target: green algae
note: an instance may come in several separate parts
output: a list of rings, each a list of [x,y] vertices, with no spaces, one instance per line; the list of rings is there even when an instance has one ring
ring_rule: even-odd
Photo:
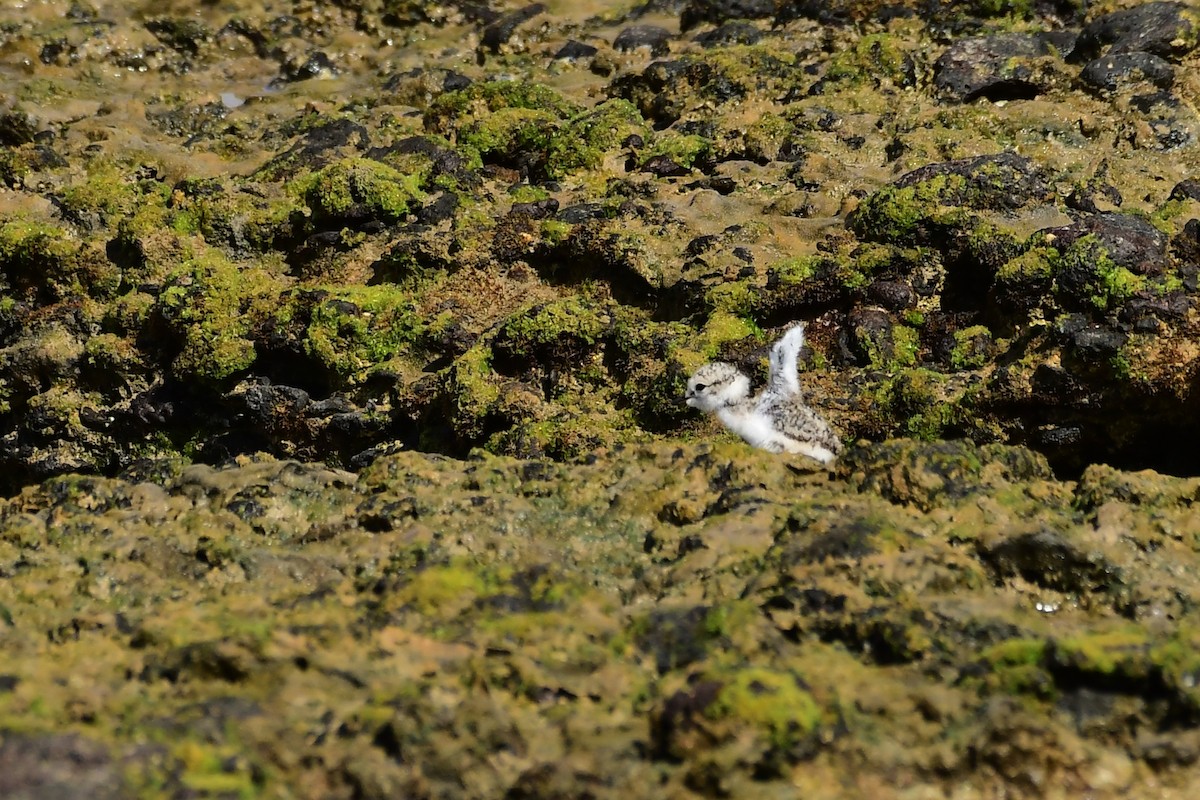
[[[361,382],[370,371],[399,356],[411,354],[414,344],[420,341],[427,327],[427,322],[419,315],[412,294],[389,285],[317,288],[321,299],[313,305],[309,322],[304,335],[304,348],[321,366],[337,376],[340,381],[351,384]]]
[[[1145,286],[1146,279],[1115,263],[1107,250],[1096,237],[1088,235],[1078,239],[1052,263],[1051,269],[1057,275],[1070,271],[1084,271],[1090,274],[1081,287],[1087,300],[1098,311],[1114,310]]]
[[[458,358],[441,376],[442,385],[450,406],[450,419],[456,434],[468,441],[479,441],[485,432],[488,418],[500,397],[499,381],[491,367],[492,354],[490,348],[477,345]]]
[[[588,408],[586,414],[574,404],[559,400],[559,409],[552,418],[519,422],[510,429],[493,435],[486,443],[487,449],[493,452],[525,457],[542,456],[558,459],[573,459],[586,457],[589,453],[624,442],[644,438],[624,416],[611,412],[604,414]]]
[[[224,470],[192,466],[159,487],[102,478],[59,478],[0,506],[0,548],[28,547],[29,566],[0,586],[17,689],[0,693],[0,716],[7,728],[87,729],[120,749],[126,741],[174,742],[170,760],[191,786],[268,793],[293,784],[294,754],[325,753],[335,765],[315,772],[340,787],[347,758],[402,749],[420,763],[458,767],[422,778],[445,788],[514,741],[552,741],[555,754],[603,751],[621,770],[653,769],[669,786],[693,786],[724,764],[720,785],[780,785],[796,765],[864,763],[891,770],[908,762],[892,743],[911,741],[966,764],[976,741],[957,732],[1000,698],[1013,698],[1030,714],[1072,691],[1072,676],[1121,692],[1122,702],[1099,718],[1127,720],[1135,732],[1083,734],[1089,745],[1119,751],[1171,714],[1189,708],[1195,664],[1189,632],[1150,634],[1099,607],[1074,619],[1039,613],[1012,588],[980,580],[967,600],[962,585],[934,575],[982,560],[982,550],[948,537],[975,508],[991,514],[974,518],[979,542],[1009,534],[1019,515],[987,500],[1030,479],[1019,452],[906,441],[845,456],[927,488],[932,474],[966,482],[936,501],[956,513],[918,515],[857,487],[799,471],[782,459],[737,445],[657,445],[632,447],[569,464],[478,455],[466,463],[407,451],[380,458],[354,483],[316,467],[264,461]],[[290,530],[263,536],[228,512],[252,492]],[[69,603],[32,612],[30,588],[70,566]],[[688,489],[710,510],[685,520],[662,519],[663,504]],[[855,526],[874,531],[866,547],[844,547],[839,557],[816,557]],[[333,509],[365,509],[368,500],[377,523],[328,525]],[[167,717],[188,730],[212,716],[203,739],[156,728]],[[139,787],[171,775],[142,765],[132,772]],[[384,527],[379,513],[394,503],[409,509]],[[482,735],[478,720],[499,716],[504,724]],[[660,550],[645,540],[682,541],[692,544]],[[1055,519],[1055,506],[1032,504],[1033,513]],[[129,686],[111,677],[134,662]],[[143,605],[113,604],[113,597],[138,597]],[[77,525],[77,514],[114,523]],[[111,581],[108,596],[93,588],[101,577]],[[339,734],[314,745],[313,730]],[[1058,731],[1049,716],[1032,730]],[[74,672],[69,685],[53,682],[63,670]]]
[[[434,99],[425,113],[426,127],[439,134],[448,133],[460,119],[484,116],[488,113],[508,109],[543,110],[558,119],[566,119],[577,116],[583,110],[579,105],[568,100],[555,90],[543,84],[521,81],[478,81],[466,88],[446,93]]]
[[[648,147],[641,155],[643,163],[654,157],[667,157],[682,167],[689,168],[695,166],[698,162],[711,158],[714,146],[712,141],[705,137],[693,134],[680,134],[674,131],[668,130],[657,134]]]
[[[1006,262],[996,274],[997,285],[1013,296],[1030,291],[1037,292],[1054,301],[1050,309],[1083,307],[1095,313],[1113,312],[1148,285],[1148,279],[1115,262],[1108,251],[1094,234],[1077,238],[1064,251],[1038,243],[1036,237],[1032,246],[1020,255]]]
[[[966,178],[956,175],[940,175],[910,186],[885,186],[866,198],[856,210],[850,223],[852,229],[862,237],[877,241],[907,246],[927,243],[930,228],[934,226],[954,227],[965,222],[965,213],[957,203],[946,203],[947,198],[962,192],[967,186]]]
[[[950,363],[952,368],[956,370],[966,370],[982,368],[987,362],[991,355],[988,346],[991,342],[991,332],[986,326],[978,325],[954,331],[954,346],[950,355]]]
[[[649,126],[632,103],[621,99],[610,99],[567,120],[548,147],[546,170],[548,175],[554,179],[577,171],[594,169],[600,166],[605,155],[614,151],[633,135],[647,140],[651,135]]]
[[[561,362],[564,357],[570,360],[573,353],[588,351],[607,329],[609,322],[609,308],[604,304],[593,301],[579,295],[572,295],[563,299],[513,314],[499,331],[500,344],[507,356],[531,362],[552,363]]]
[[[254,268],[248,269],[228,260],[219,251],[198,247],[194,254],[170,275],[167,286],[156,299],[153,310],[179,339],[179,350],[170,367],[178,377],[195,379],[206,384],[219,383],[249,368],[255,362],[256,352],[250,334],[255,323],[266,318],[275,311],[279,294],[285,285],[282,279],[268,270]]]
[[[982,662],[987,666],[989,673],[982,687],[985,691],[997,691],[1016,696],[1026,695],[1043,700],[1051,700],[1058,694],[1053,679],[1047,669],[1046,655],[1049,644],[1044,639],[1028,638],[1017,638],[1004,641],[986,648],[980,655]]]
[[[421,188],[424,178],[421,174],[406,174],[379,162],[364,158],[349,158],[335,163],[319,171],[299,178],[291,186],[291,191],[302,197],[310,209],[317,225],[335,224],[360,206],[373,217],[388,221],[399,220],[422,201],[425,195]]]
[[[869,34],[858,39],[852,47],[840,51],[830,59],[824,76],[827,81],[844,83],[851,86],[876,85],[885,80],[897,86],[911,82],[914,69],[909,54],[903,49],[900,38],[889,34]]]
[[[716,312],[732,315],[746,319],[751,318],[759,303],[759,293],[754,285],[747,281],[732,281],[715,286],[709,290],[705,297],[707,304]]]
[[[744,317],[733,314],[723,310],[717,310],[710,314],[699,334],[696,347],[705,358],[710,360],[718,355],[725,345],[751,337],[757,337],[761,332],[755,325]]]
[[[946,376],[923,367],[902,369],[878,385],[875,394],[876,410],[898,434],[929,441],[940,438],[952,429],[961,412],[947,396],[948,384]]]
[[[88,163],[86,177],[83,182],[70,184],[62,193],[62,202],[68,214],[78,217],[94,214],[113,220],[133,213],[139,204],[140,196],[147,184],[133,180],[131,169],[119,165],[110,160],[97,158]]]
[[[1053,658],[1060,665],[1085,673],[1108,677],[1132,679],[1146,678],[1151,667],[1148,657],[1149,635],[1142,627],[1129,626],[1123,628],[1055,639],[1053,646]]]
[[[560,120],[553,113],[537,108],[511,107],[496,110],[486,116],[460,128],[457,137],[458,146],[477,153],[481,162],[508,164],[515,163],[520,154],[532,152],[544,154],[550,150]]]
[[[822,722],[823,714],[821,708],[796,675],[769,669],[751,667],[738,670],[727,676],[719,674],[708,676],[722,681],[722,686],[714,701],[705,711],[705,715],[711,720],[736,720],[762,730],[772,745],[781,749],[791,748],[813,733]]]
[[[17,291],[56,300],[85,295],[101,298],[112,297],[121,281],[120,272],[65,229],[56,225],[32,220],[13,219],[0,223],[0,272]]]
[[[435,614],[444,618],[451,618],[496,588],[496,580],[482,573],[479,569],[466,565],[431,566],[417,572],[407,584],[399,590],[391,601],[402,606],[410,606],[423,616],[431,617]]]

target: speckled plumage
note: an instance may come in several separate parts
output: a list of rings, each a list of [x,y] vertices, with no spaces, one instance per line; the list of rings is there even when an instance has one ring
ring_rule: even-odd
[[[717,415],[725,426],[754,446],[772,452],[801,453],[829,465],[841,451],[841,443],[831,426],[804,402],[798,378],[797,358],[804,341],[803,323],[796,323],[771,347],[768,385],[756,396],[750,397],[750,380],[732,364],[717,362],[706,364],[696,371],[689,380],[686,395],[688,405]]]

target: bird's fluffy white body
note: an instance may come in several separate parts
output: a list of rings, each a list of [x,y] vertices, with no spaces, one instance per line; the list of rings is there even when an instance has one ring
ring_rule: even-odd
[[[768,385],[755,397],[750,397],[750,380],[734,366],[724,362],[715,362],[702,366],[689,380],[686,397],[687,405],[715,414],[727,428],[755,447],[773,452],[800,453],[827,465],[834,461],[842,446],[831,427],[804,402],[799,382],[797,360],[804,342],[803,325],[797,322],[770,349]]]

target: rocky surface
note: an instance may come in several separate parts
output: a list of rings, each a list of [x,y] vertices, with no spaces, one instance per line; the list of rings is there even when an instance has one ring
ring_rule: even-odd
[[[5,504],[0,539],[0,637],[9,656],[0,683],[0,795],[46,797],[83,785],[117,796],[512,797],[865,795],[1162,797],[1189,785],[1199,755],[1190,622],[1200,430],[1198,7],[1178,2],[584,2],[138,2],[39,0],[0,10],[0,473]],[[809,323],[801,382],[852,448],[832,476],[746,450],[679,402],[687,374],[716,357],[762,377],[771,336],[797,318]]]
[[[1200,596],[1195,500],[1200,482],[1092,466],[1074,483],[1055,481],[1044,458],[1022,448],[897,440],[851,449],[833,474],[736,444],[623,446],[572,464],[477,454],[467,461],[409,452],[381,457],[359,474],[263,457],[220,468],[163,462],[123,478],[61,477],[27,489],[0,507],[0,611],[6,656],[0,694],[0,786],[36,798],[47,786],[91,781],[118,796],[513,797],[863,796],[898,797],[1187,797],[1200,757],[1197,633],[1186,621]]]

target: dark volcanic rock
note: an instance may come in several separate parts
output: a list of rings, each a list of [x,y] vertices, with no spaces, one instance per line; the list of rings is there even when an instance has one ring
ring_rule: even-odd
[[[0,115],[0,145],[13,147],[28,143],[33,142],[37,133],[37,127],[34,121],[26,114],[16,111],[8,111]]]
[[[842,356],[847,363],[865,365],[890,361],[894,356],[895,344],[893,340],[893,332],[894,324],[890,314],[883,310],[870,308],[858,308],[849,314],[840,334],[839,347]]]
[[[949,205],[959,205],[974,209],[1010,210],[1051,200],[1053,193],[1046,180],[1045,172],[1029,159],[1009,151],[1003,153],[928,165],[907,173],[896,180],[893,185],[901,188],[915,186],[942,176],[962,179],[948,183],[948,191],[941,201]]]
[[[672,37],[671,32],[659,26],[647,25],[634,25],[624,29],[613,39],[613,48],[618,51],[627,52],[647,47],[653,57],[662,57],[670,52],[669,43]]]
[[[693,40],[707,48],[733,44],[753,45],[758,43],[763,37],[762,31],[752,23],[741,21],[726,22],[711,30],[698,34]]]
[[[966,102],[982,97],[990,100],[1029,99],[1047,91],[1063,79],[1060,58],[1060,41],[1052,34],[1014,34],[960,40],[951,45],[936,61],[934,67],[934,84],[945,98]]]
[[[587,44],[571,39],[552,56],[556,59],[571,60],[590,58],[595,55],[598,51],[597,47]]]
[[[1063,591],[1082,594],[1103,591],[1120,580],[1118,572],[1102,559],[1090,554],[1059,532],[1044,529],[1038,531],[1018,534],[1004,539],[983,549],[980,555],[1001,579],[1017,575],[1040,586]]]
[[[481,36],[481,46],[493,53],[498,53],[502,47],[509,42],[520,26],[545,12],[547,7],[541,3],[533,3],[511,12],[486,25]]]
[[[1152,2],[1104,15],[1088,23],[1081,31],[1073,57],[1080,61],[1094,59],[1107,44],[1109,54],[1145,52],[1166,58],[1179,58],[1196,47],[1198,36],[1196,13],[1191,6],[1181,2]]]
[[[772,17],[776,12],[776,3],[772,0],[690,0],[681,15],[681,29],[685,31],[705,22],[719,24],[729,20],[746,19],[764,19]]]
[[[1087,216],[1070,225],[1040,232],[1058,250],[1065,251],[1085,237],[1092,237],[1115,263],[1140,275],[1159,275],[1167,268],[1168,262],[1166,254],[1167,236],[1141,217],[1118,213],[1101,213]]]
[[[1111,92],[1132,87],[1140,83],[1146,82],[1163,89],[1170,87],[1175,78],[1174,68],[1165,60],[1152,54],[1140,52],[1110,54],[1096,59],[1086,65],[1080,73],[1081,80],[1093,88],[1107,92]]]

